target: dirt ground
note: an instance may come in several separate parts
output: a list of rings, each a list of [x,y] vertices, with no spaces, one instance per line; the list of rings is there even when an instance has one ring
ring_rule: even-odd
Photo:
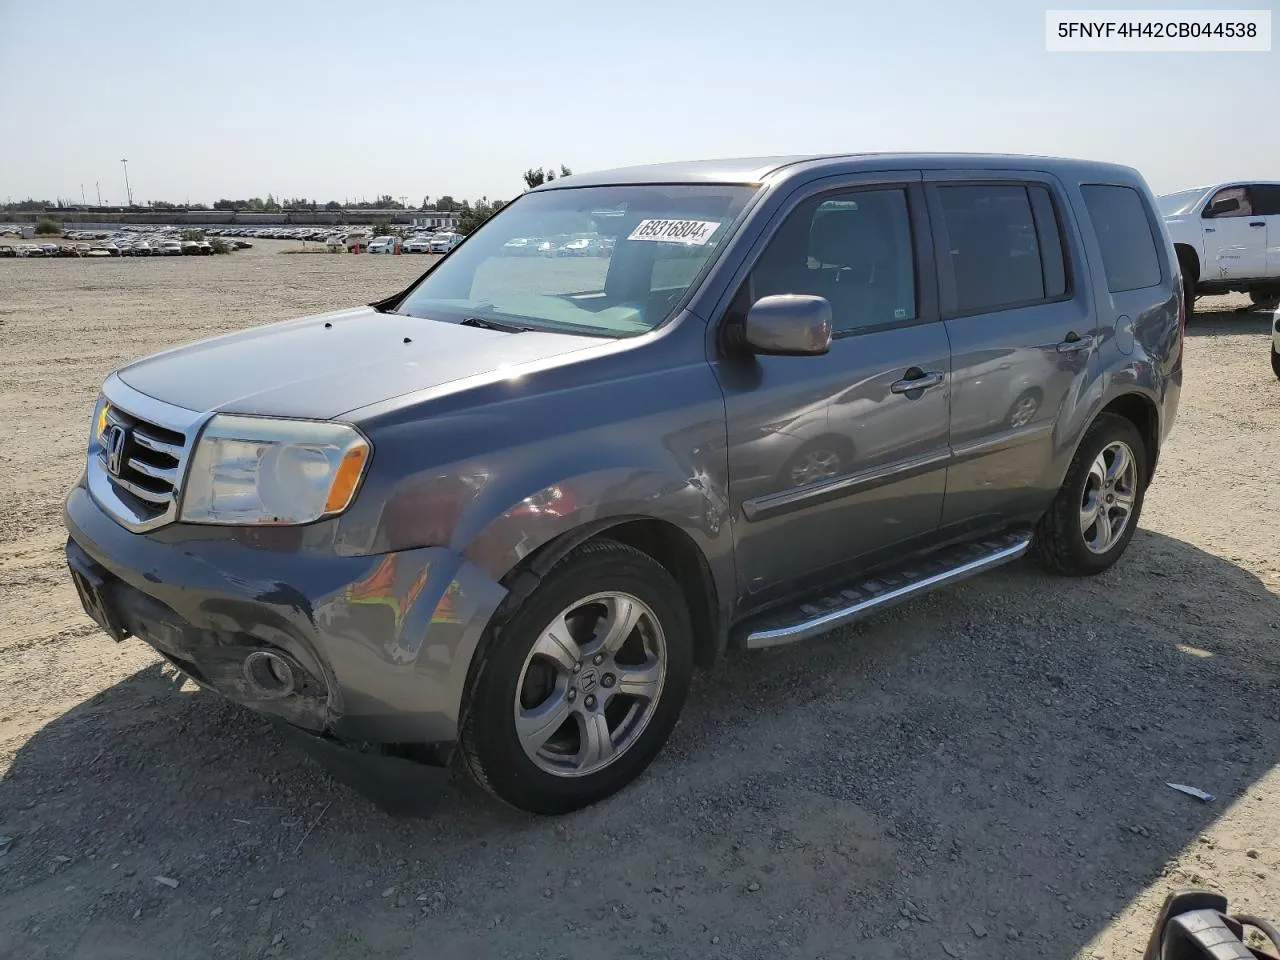
[[[184,684],[136,639],[115,646],[82,613],[61,561],[60,500],[79,472],[96,385],[117,364],[187,339],[387,295],[426,266],[424,257],[281,256],[269,241],[227,257],[0,262],[0,958],[513,957],[1138,958],[1158,904],[1168,889],[1195,884],[1225,891],[1236,908],[1280,919],[1280,484],[1280,389],[1267,362],[1266,315],[1230,313],[1240,300],[1203,301],[1190,329],[1181,411],[1127,558],[1089,582],[1053,578],[1021,563],[807,645],[739,655],[697,679],[681,724],[650,772],[617,797],[570,818],[538,819],[500,807],[459,774],[431,821],[395,821],[326,776],[254,716]],[[1215,793],[1208,804],[1169,789],[1170,780]]]

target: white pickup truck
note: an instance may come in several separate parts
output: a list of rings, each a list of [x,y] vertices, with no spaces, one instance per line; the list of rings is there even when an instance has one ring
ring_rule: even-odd
[[[1280,181],[1229,182],[1161,196],[1157,202],[1178,257],[1186,289],[1189,311],[1196,295],[1236,292],[1247,293],[1256,305],[1280,299]]]

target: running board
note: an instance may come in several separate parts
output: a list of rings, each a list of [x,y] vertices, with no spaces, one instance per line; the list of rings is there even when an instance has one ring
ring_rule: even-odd
[[[957,582],[1015,560],[1027,552],[1032,542],[1030,530],[1021,529],[949,547],[936,553],[917,558],[907,566],[833,590],[818,598],[806,601],[793,608],[771,612],[746,623],[743,645],[751,649],[770,647],[796,642],[836,629],[863,617],[939,587]]]

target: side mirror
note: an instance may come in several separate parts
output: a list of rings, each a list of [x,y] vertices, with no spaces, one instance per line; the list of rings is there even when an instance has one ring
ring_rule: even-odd
[[[1212,202],[1206,210],[1206,215],[1211,218],[1220,216],[1237,211],[1241,206],[1239,197],[1229,197]]]
[[[767,355],[798,356],[821,355],[829,351],[832,333],[832,312],[830,304],[825,298],[811,295],[786,294],[766,296],[754,302],[745,318],[744,341],[753,353]]]

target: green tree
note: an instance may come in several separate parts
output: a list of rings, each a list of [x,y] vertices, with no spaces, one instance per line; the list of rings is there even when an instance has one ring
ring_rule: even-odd
[[[262,206],[262,209],[266,212],[279,212],[281,209],[280,205],[275,199],[273,195],[269,193],[265,202]]]
[[[424,195],[421,205],[419,209],[424,211],[429,209],[433,209],[429,206],[430,199],[429,195]]]
[[[34,231],[36,235],[55,235],[61,233],[61,228],[58,222],[50,218],[40,218],[35,226]]]
[[[491,201],[483,197],[473,205],[464,202],[457,229],[460,234],[467,235],[471,233],[506,205],[505,201],[497,200]]]
[[[343,207],[341,203],[335,200],[331,200],[325,204],[325,209],[328,211],[339,211],[343,209]]]
[[[522,176],[528,190],[555,180],[557,176],[556,171],[552,168],[545,169],[541,167],[527,169]],[[572,174],[571,169],[561,163],[559,176],[566,177]]]
[[[460,204],[449,195],[444,195],[437,199],[433,208],[440,212],[454,212],[460,210]]]

